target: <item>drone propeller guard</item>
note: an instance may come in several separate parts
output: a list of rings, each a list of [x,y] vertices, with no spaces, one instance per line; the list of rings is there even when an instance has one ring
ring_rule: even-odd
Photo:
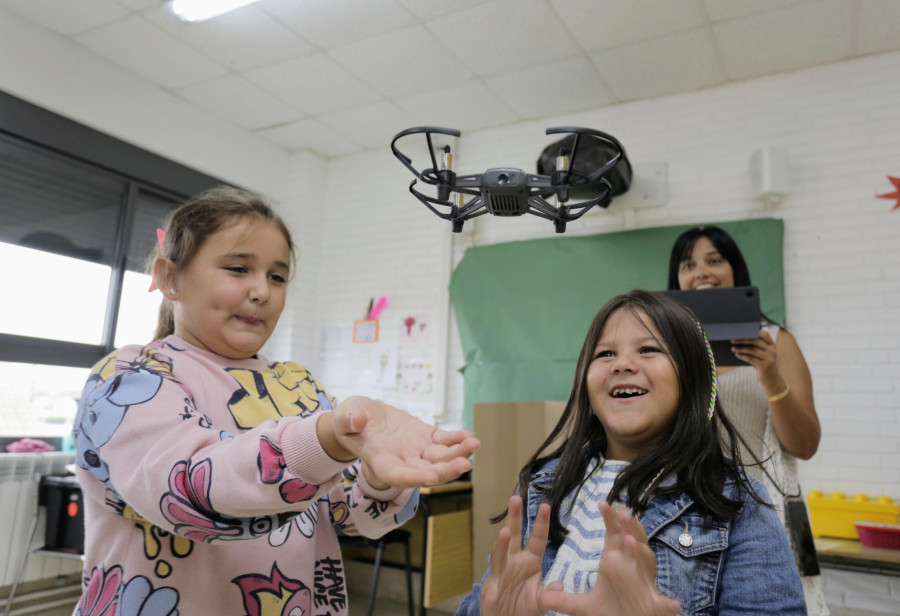
[[[490,168],[482,173],[458,176],[453,170],[450,146],[444,146],[439,164],[432,135],[438,134],[459,137],[461,131],[446,128],[425,126],[406,129],[395,135],[391,143],[391,151],[415,176],[409,187],[410,192],[436,215],[450,221],[453,232],[461,232],[465,221],[485,214],[506,217],[530,214],[553,221],[556,233],[564,233],[568,222],[578,219],[594,206],[607,207],[614,194],[612,186],[607,176],[624,160],[627,164],[624,148],[614,137],[596,130],[578,127],[563,127],[547,128],[546,134],[566,133],[573,135],[572,157],[564,149],[557,155],[555,169],[550,174],[528,173],[521,169],[509,167]],[[584,134],[600,140],[614,152],[610,159],[588,175],[573,176],[572,170],[579,152],[578,143]],[[401,152],[396,145],[398,141],[412,134],[424,134],[429,151],[432,167],[420,171],[413,166],[411,158]],[[570,204],[570,188],[592,184],[598,188],[596,195]],[[428,196],[415,186],[420,182],[434,187],[435,196]]]

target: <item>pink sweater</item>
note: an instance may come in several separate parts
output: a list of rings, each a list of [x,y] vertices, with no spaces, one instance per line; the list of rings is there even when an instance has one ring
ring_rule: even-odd
[[[77,454],[77,475],[84,492],[86,526],[84,592],[75,614],[113,616],[208,615],[294,616],[347,614],[347,595],[335,526],[370,537],[378,537],[412,517],[417,503],[416,490],[374,490],[359,472],[359,461],[352,465],[329,458],[317,440],[315,425],[320,414],[331,409],[334,401],[306,369],[294,363],[271,363],[263,357],[231,361],[172,337],[144,346],[128,346],[97,363],[83,392],[74,431]]]

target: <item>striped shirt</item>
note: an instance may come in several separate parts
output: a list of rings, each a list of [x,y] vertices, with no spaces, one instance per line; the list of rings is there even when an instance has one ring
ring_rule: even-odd
[[[627,466],[627,462],[611,460],[603,460],[598,470],[595,460],[587,469],[588,478],[574,497],[575,503],[567,519],[568,501],[562,503],[560,515],[568,533],[556,556],[544,580],[545,584],[556,581],[562,581],[566,592],[573,593],[585,593],[592,589],[596,584],[599,561],[604,548],[606,531],[604,522],[599,510],[599,503],[606,500],[619,472]]]

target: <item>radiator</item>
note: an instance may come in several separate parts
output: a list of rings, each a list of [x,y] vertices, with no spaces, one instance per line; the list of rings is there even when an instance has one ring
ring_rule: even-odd
[[[65,473],[65,465],[74,463],[74,453],[49,452],[37,454],[0,453],[0,586],[12,586],[28,552],[26,567],[20,577],[20,583],[50,578],[80,572],[82,567],[80,559],[36,555],[32,551],[44,546],[45,524],[45,511],[38,509],[38,488],[40,475]],[[29,541],[36,519],[37,525],[33,540]]]

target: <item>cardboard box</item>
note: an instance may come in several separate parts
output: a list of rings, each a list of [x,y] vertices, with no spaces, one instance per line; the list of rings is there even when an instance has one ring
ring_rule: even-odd
[[[501,526],[490,524],[490,518],[506,509],[509,499],[515,488],[519,471],[556,425],[565,407],[565,402],[553,401],[535,401],[529,402],[495,403],[478,403],[473,405],[473,434],[481,440],[482,445],[473,458],[472,527],[473,582],[480,581],[487,567],[489,555]]]
[[[425,570],[424,595],[423,607],[432,607],[441,602],[470,591],[472,574],[471,537],[471,509],[431,516],[428,519],[428,542],[426,559],[428,566]]]

